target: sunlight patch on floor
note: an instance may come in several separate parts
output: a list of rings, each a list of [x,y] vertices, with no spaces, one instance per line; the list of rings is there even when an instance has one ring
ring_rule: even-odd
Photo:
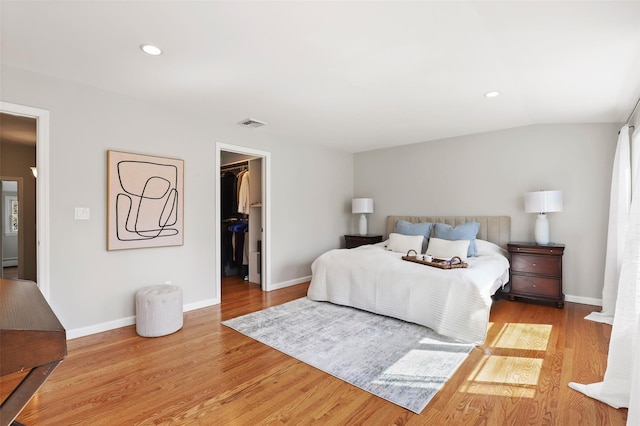
[[[465,392],[505,396],[514,396],[530,398],[534,397],[543,363],[543,359],[538,358],[503,356],[489,356],[484,359],[469,377],[468,382],[461,388]]]
[[[546,324],[507,323],[502,328],[490,346],[497,348],[533,350],[546,351],[553,326]]]
[[[500,327],[495,336],[488,344],[485,350],[485,355],[461,387],[463,392],[511,397],[530,398],[535,397],[544,359],[541,353],[546,351],[550,341],[553,326],[546,324],[508,323]],[[539,354],[535,354],[536,350]]]
[[[460,364],[467,356],[467,352],[455,352],[429,351],[413,349],[406,354],[381,374],[373,383],[382,384],[397,384],[403,386],[439,389],[442,384],[448,380],[447,369],[442,368],[443,365]]]
[[[523,398],[534,398],[536,390],[534,387],[518,386],[509,386],[497,384],[471,383],[467,383],[461,387],[463,392],[471,393],[481,395],[487,395]]]
[[[537,385],[539,376],[542,367],[543,359],[533,358],[502,356],[491,356],[486,361],[475,377],[475,381],[482,382],[486,382],[501,383],[513,385]]]

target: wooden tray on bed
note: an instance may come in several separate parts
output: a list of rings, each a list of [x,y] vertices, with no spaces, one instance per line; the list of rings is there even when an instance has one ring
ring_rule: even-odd
[[[467,268],[469,264],[462,262],[461,257],[455,256],[449,260],[433,258],[433,260],[429,261],[418,259],[417,254],[415,250],[409,250],[406,256],[402,256],[402,260],[408,261],[421,264],[439,268],[442,269],[448,269]],[[412,256],[411,252],[416,253]],[[454,261],[457,259],[457,262]]]

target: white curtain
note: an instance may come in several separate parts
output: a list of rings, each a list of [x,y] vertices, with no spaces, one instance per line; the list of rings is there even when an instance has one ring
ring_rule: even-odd
[[[634,182],[629,213],[629,219],[624,241],[624,247],[615,304],[615,310],[606,371],[602,382],[587,384],[568,383],[570,387],[616,408],[629,407],[627,425],[640,425],[640,182],[639,169],[634,164]],[[638,141],[640,129],[634,133],[633,138]],[[640,143],[636,143],[633,148],[640,147]],[[626,125],[623,130],[628,131]]]
[[[605,260],[604,283],[602,297],[603,306],[601,312],[593,312],[585,318],[587,319],[604,323],[613,324],[614,315],[618,290],[619,276],[622,263],[626,232],[628,225],[632,186],[629,130],[629,126],[625,125],[619,132],[616,152],[614,159],[610,198],[609,219]]]

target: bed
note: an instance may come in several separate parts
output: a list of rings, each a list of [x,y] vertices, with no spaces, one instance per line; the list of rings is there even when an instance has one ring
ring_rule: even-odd
[[[443,335],[457,339],[461,342],[479,344],[485,341],[493,294],[508,282],[509,270],[508,256],[505,249],[510,236],[510,218],[505,216],[388,216],[386,235],[394,234],[396,221],[404,221],[412,224],[435,223],[445,224],[457,228],[473,222],[479,223],[476,239],[477,256],[466,258],[467,268],[446,270],[402,260],[404,253],[388,250],[390,238],[378,244],[361,246],[353,249],[333,249],[319,256],[312,264],[312,279],[307,295],[311,300],[326,301],[341,305],[349,306],[423,325]]]

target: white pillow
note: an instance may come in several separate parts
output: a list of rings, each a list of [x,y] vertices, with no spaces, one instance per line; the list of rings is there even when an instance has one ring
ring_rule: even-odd
[[[417,255],[421,253],[424,236],[420,235],[406,235],[395,233],[391,233],[389,236],[389,241],[387,247],[389,251],[399,252],[406,255],[409,250],[415,250]]]
[[[449,259],[457,255],[463,262],[467,260],[467,254],[470,240],[446,240],[433,237],[430,239],[426,254],[435,257],[433,258]]]
[[[494,254],[498,254],[508,258],[508,251],[494,243],[480,239],[476,239],[476,246],[478,251],[478,255]]]

